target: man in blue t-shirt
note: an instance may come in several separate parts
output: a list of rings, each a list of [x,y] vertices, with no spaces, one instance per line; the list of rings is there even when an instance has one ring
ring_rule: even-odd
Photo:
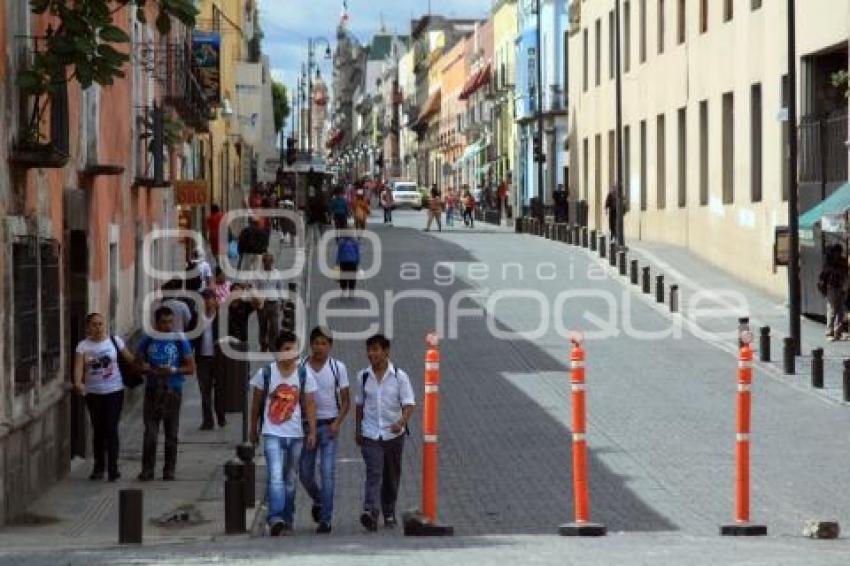
[[[179,417],[181,404],[183,383],[187,374],[194,374],[195,366],[191,347],[182,334],[173,332],[174,314],[169,307],[160,307],[155,313],[156,336],[145,336],[138,345],[137,356],[146,375],[146,385],[143,409],[144,427],[142,470],[138,477],[140,481],[153,480],[160,421],[163,425],[165,438],[164,455],[163,480],[169,481],[174,480],[179,430]]]

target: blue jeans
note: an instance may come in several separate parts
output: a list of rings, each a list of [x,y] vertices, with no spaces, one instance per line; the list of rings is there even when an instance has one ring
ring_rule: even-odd
[[[446,212],[446,225],[449,226],[453,226],[454,208],[452,207],[447,207]]]
[[[299,460],[302,444],[302,438],[287,438],[270,435],[264,435],[264,449],[267,469],[268,513],[268,522],[270,526],[281,521],[292,526],[294,520],[295,506],[295,480],[296,464]]]
[[[336,439],[331,437],[330,430],[330,424],[320,424],[317,431],[317,444],[315,450],[304,449],[301,454],[299,474],[302,484],[315,504],[321,506],[320,522],[331,523],[333,511],[335,478],[335,467],[337,444]],[[320,459],[321,490],[317,484],[315,470],[317,453]]]

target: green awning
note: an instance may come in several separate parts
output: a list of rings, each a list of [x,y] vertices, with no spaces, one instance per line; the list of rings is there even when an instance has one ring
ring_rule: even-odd
[[[850,209],[850,183],[845,183],[828,197],[817,205],[800,216],[799,221],[800,239],[811,240],[814,238],[814,227],[816,223],[820,222],[824,215],[837,214],[841,214]]]

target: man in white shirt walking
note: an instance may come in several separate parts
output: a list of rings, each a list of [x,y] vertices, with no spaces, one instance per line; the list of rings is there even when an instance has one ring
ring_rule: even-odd
[[[360,372],[355,396],[356,410],[356,443],[360,446],[366,467],[364,511],[360,518],[361,524],[369,531],[377,531],[378,515],[378,492],[385,527],[393,527],[397,524],[395,509],[400,478],[405,433],[415,407],[414,395],[408,375],[389,361],[390,341],[381,334],[376,334],[367,340],[367,353],[371,366]]]
[[[262,432],[267,471],[268,509],[268,523],[271,535],[276,536],[292,531],[295,511],[295,476],[306,428],[306,447],[314,450],[316,442],[316,429],[315,394],[317,387],[315,379],[299,366],[297,338],[292,332],[284,331],[277,336],[274,343],[276,362],[259,370],[250,382],[253,389],[250,436],[251,442],[256,445]],[[301,423],[306,413],[307,427]]]
[[[258,309],[259,339],[262,351],[268,351],[279,330],[278,325],[279,301],[284,291],[284,285],[280,272],[274,268],[274,255],[267,253],[262,256],[263,272],[255,282],[255,289],[261,305]]]
[[[317,534],[331,533],[334,498],[337,439],[339,432],[350,406],[348,373],[345,364],[330,356],[333,340],[331,331],[322,327],[316,327],[310,334],[310,356],[301,363],[317,383],[318,389],[315,394],[317,421],[317,443],[315,448],[302,450],[299,475],[302,483],[313,502],[312,509],[312,518],[318,523]],[[316,484],[316,464],[317,454],[320,459],[321,488]]]

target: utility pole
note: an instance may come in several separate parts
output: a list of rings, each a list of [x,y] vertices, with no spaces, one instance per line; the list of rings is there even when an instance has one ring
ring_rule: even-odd
[[[541,0],[536,0],[537,22],[536,56],[537,62],[537,90],[536,94],[537,102],[537,151],[535,152],[535,159],[537,163],[538,191],[538,198],[541,208],[545,202],[544,177],[544,162],[545,160],[543,148],[544,132],[543,103],[543,74],[542,69],[543,65],[542,48],[542,11]]]
[[[788,207],[790,239],[790,253],[788,270],[789,284],[789,313],[790,317],[789,326],[790,333],[795,345],[796,355],[801,355],[801,305],[800,282],[799,247],[798,175],[797,102],[796,37],[796,25],[795,0],[788,0],[787,4],[788,18],[788,64],[789,90],[788,94],[789,144],[790,161],[789,168],[789,202]]]
[[[615,9],[615,22],[616,50],[615,63],[616,83],[615,87],[616,93],[616,148],[617,170],[616,239],[618,246],[622,248],[625,244],[624,236],[625,188],[623,153],[623,130],[622,97],[621,52],[621,0],[616,0]]]

